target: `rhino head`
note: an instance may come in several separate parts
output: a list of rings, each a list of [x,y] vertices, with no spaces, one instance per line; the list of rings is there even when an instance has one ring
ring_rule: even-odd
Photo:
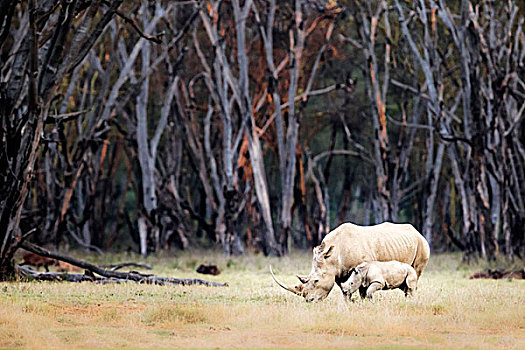
[[[335,246],[331,245],[327,248],[323,242],[322,244],[313,249],[313,256],[312,269],[309,275],[305,277],[297,275],[298,280],[301,282],[293,287],[287,286],[276,278],[270,266],[270,270],[273,278],[277,284],[286,290],[300,296],[304,297],[307,302],[316,301],[320,301],[327,297],[334,285],[335,281],[335,273],[333,264],[328,259],[332,254]]]

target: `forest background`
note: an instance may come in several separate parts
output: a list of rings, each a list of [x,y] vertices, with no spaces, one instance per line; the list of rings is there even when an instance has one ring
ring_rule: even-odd
[[[220,246],[227,255],[253,251],[282,257],[292,249],[316,246],[335,225],[348,221],[365,225],[388,221],[412,223],[428,240],[434,252],[461,250],[467,259],[525,256],[525,147],[525,33],[525,6],[522,1],[300,1],[196,1],[8,0],[0,4],[0,278],[7,278],[13,271],[12,258],[24,240],[96,251],[133,250],[145,255],[167,249],[210,248]]]

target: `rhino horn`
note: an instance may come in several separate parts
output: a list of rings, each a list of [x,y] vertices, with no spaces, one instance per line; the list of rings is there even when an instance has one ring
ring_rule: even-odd
[[[307,275],[306,277],[304,276],[296,275],[296,276],[300,281],[300,282],[304,284],[307,283],[308,279]]]
[[[287,286],[283,283],[277,279],[273,272],[271,265],[270,264],[269,268],[272,276],[275,282],[284,289],[289,291],[295,294],[299,295],[298,291],[297,291],[293,288]]]

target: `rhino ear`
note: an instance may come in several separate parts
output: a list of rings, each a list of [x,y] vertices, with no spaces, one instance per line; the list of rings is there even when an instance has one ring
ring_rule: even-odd
[[[334,245],[331,245],[329,248],[322,253],[322,256],[326,259],[331,256],[331,255],[333,251]]]
[[[295,276],[300,280],[300,282],[304,284],[307,283],[308,280],[307,277],[302,276],[298,275]]]
[[[320,253],[324,250],[325,246],[325,243],[323,242],[321,242],[321,244],[313,248],[313,254],[315,255]]]

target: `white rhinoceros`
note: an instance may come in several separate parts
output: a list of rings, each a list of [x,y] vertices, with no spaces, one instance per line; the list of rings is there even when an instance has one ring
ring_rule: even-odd
[[[430,254],[428,242],[411,224],[398,224],[386,222],[372,226],[361,226],[350,223],[342,224],[329,233],[318,246],[313,249],[313,259],[311,273],[306,277],[297,276],[301,283],[292,288],[279,281],[271,271],[273,279],[283,288],[305,298],[306,302],[322,300],[327,297],[336,282],[340,288],[342,283],[348,279],[353,269],[363,262],[396,260],[410,265],[415,269],[418,279],[428,262]]]

